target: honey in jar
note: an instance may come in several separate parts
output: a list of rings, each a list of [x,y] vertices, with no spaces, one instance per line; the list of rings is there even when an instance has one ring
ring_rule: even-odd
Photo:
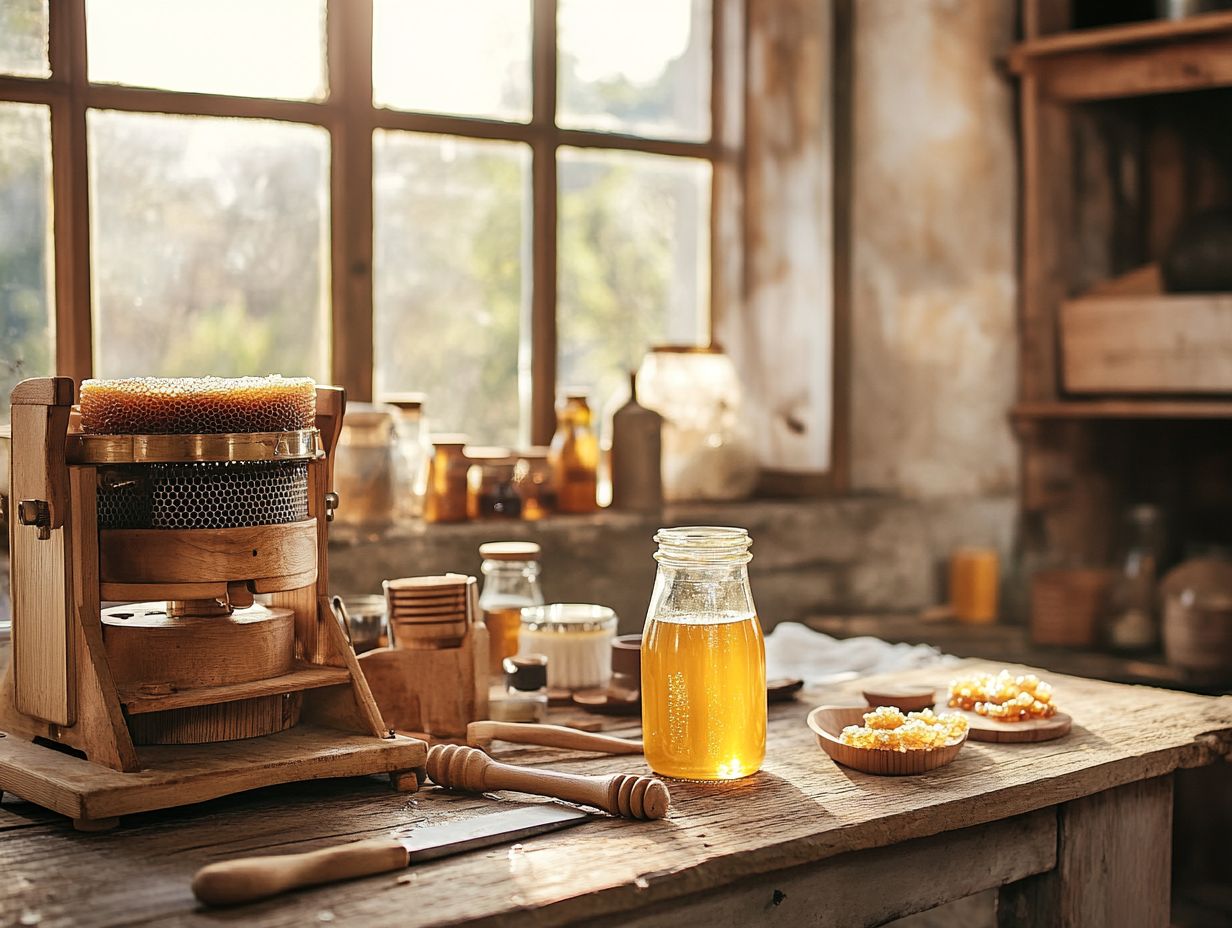
[[[759,769],[765,757],[767,706],[764,641],[748,584],[749,538],[744,529],[711,527],[661,529],[657,535],[659,567],[643,640],[641,680],[644,753],[651,770],[663,776],[693,780],[730,780],[750,775]]]
[[[542,605],[544,600],[539,582],[540,566],[540,546],[532,541],[485,542],[479,549],[482,560],[481,571],[485,579],[479,602],[489,634],[489,672],[497,680],[504,675],[503,660],[518,653],[523,607]]]

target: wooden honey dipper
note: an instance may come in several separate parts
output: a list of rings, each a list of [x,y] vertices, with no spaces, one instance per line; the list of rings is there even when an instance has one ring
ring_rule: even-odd
[[[599,808],[613,815],[634,819],[658,819],[665,816],[669,808],[670,796],[667,786],[654,777],[625,774],[587,776],[537,768],[519,767],[494,761],[479,749],[460,745],[440,744],[431,748],[427,758],[427,772],[433,782],[445,788],[474,792],[505,789],[555,798]]]

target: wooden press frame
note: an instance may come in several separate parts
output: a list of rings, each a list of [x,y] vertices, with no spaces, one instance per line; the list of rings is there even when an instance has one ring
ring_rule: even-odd
[[[211,566],[229,575],[236,533],[244,537],[241,561],[252,548],[253,563],[287,563],[267,554],[257,561],[259,547],[276,555],[290,532],[298,538],[302,564],[287,577],[275,570],[266,590],[256,578],[253,592],[271,592],[271,604],[294,612],[295,670],[266,680],[151,693],[117,687],[109,665],[101,619],[101,599],[127,579],[131,595],[146,599],[186,598],[184,588],[199,580],[218,582],[217,576],[161,579],[152,548],[139,576],[109,576],[100,548],[111,532],[99,532],[97,514],[98,464],[76,463],[66,449],[75,385],[66,377],[25,380],[13,390],[12,490],[20,514],[9,523],[14,620],[11,656],[0,684],[0,788],[65,814],[86,828],[111,827],[120,814],[181,805],[265,785],[328,776],[387,773],[398,789],[414,788],[427,751],[423,742],[393,734],[384,722],[345,633],[328,602],[327,530],[332,452],[341,429],[346,397],[338,387],[317,387],[317,425],[323,452],[308,461],[308,519],[301,523],[240,529],[172,530],[121,530],[114,534],[180,539],[183,550],[205,551]],[[293,693],[304,701],[299,723],[274,735],[201,744],[135,746],[125,717]],[[85,756],[69,756],[37,741],[65,746]]]

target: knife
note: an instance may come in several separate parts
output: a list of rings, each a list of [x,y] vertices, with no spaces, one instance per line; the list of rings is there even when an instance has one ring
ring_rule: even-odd
[[[557,804],[538,804],[463,820],[423,826],[406,836],[371,839],[303,853],[245,858],[210,864],[197,871],[191,889],[200,901],[209,905],[230,905],[252,902],[290,890],[397,870],[416,862],[426,861],[506,842],[510,842],[579,824],[593,816],[577,809]]]

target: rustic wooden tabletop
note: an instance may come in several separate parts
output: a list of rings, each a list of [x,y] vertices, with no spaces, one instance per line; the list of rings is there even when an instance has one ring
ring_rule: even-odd
[[[604,818],[555,834],[414,866],[400,872],[300,892],[235,909],[205,910],[189,892],[192,874],[205,863],[248,855],[309,850],[443,819],[483,814],[497,808],[493,800],[427,788],[413,794],[396,793],[376,778],[294,784],[163,812],[132,816],[109,834],[76,834],[66,820],[9,796],[0,807],[0,923],[44,926],[126,924],[299,926],[316,923],[380,925],[632,923],[744,923],[775,906],[780,923],[871,923],[1013,881],[1021,924],[1043,924],[1032,911],[1079,881],[1084,846],[1075,836],[1098,817],[1106,829],[1130,828],[1134,844],[1169,845],[1172,770],[1215,762],[1232,752],[1232,700],[1051,675],[1058,703],[1074,717],[1073,732],[1057,742],[1010,745],[969,742],[952,765],[912,778],[875,777],[834,765],[803,722],[809,708],[824,702],[856,702],[864,681],[806,692],[798,702],[773,706],[764,770],[745,780],[716,785],[671,783],[673,807],[666,820],[644,823]],[[607,757],[497,743],[493,755],[511,763],[549,765],[582,773],[646,772],[640,757]],[[945,686],[954,668],[899,673],[894,680]],[[1143,884],[1160,875],[1158,853],[1130,875]],[[1117,865],[1118,836],[1099,837],[1103,863]],[[636,720],[611,720],[610,729],[635,734]],[[928,860],[939,861],[940,880],[918,870]],[[962,669],[996,669],[985,662],[970,661]],[[1097,808],[1087,805],[1096,796],[1115,797]],[[1142,901],[1108,886],[1134,906]],[[830,915],[816,919],[822,901]]]

